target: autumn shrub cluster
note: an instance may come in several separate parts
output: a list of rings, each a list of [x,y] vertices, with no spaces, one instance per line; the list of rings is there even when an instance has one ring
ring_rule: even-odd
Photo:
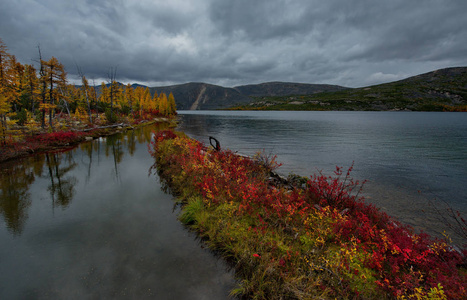
[[[26,137],[24,142],[15,143],[11,145],[16,151],[20,151],[26,148],[33,152],[52,149],[55,147],[59,147],[68,146],[74,145],[83,140],[84,134],[83,132],[69,131],[57,131],[59,132],[45,133]]]
[[[67,144],[74,143],[81,140],[84,133],[80,132],[72,131],[57,131],[59,132],[46,133],[33,136],[27,138],[26,141],[29,143],[36,143],[46,145],[59,146]]]
[[[182,205],[180,220],[198,233],[212,249],[220,253],[235,266],[236,274],[240,280],[239,286],[231,293],[254,299],[443,299],[465,299],[467,295],[466,251],[455,250],[443,240],[434,239],[424,234],[416,234],[410,227],[405,226],[373,206],[365,203],[357,195],[362,184],[350,178],[350,168],[346,173],[340,168],[336,169],[334,176],[316,174],[307,179],[306,187],[295,188],[273,185],[269,181],[271,169],[277,166],[274,160],[263,160],[240,156],[230,151],[213,151],[196,141],[170,131],[161,131],[156,134],[152,149],[152,153],[156,160],[155,167],[163,181],[179,198]]]
[[[2,161],[23,156],[41,151],[55,151],[59,148],[61,152],[84,140],[85,133],[74,131],[57,131],[59,132],[46,133],[31,135],[26,135],[22,141],[12,141],[0,147],[0,161]]]

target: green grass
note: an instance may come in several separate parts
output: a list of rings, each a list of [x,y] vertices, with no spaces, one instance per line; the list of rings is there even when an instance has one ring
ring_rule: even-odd
[[[467,68],[453,68],[425,74],[396,82],[333,92],[328,92],[305,95],[271,96],[265,97],[255,97],[253,102],[249,104],[230,108],[232,110],[313,110],[319,111],[324,110],[354,110],[363,111],[368,110],[372,111],[389,110],[434,111],[467,111]]]

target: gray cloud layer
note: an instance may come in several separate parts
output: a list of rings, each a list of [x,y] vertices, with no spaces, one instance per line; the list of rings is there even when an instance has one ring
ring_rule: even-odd
[[[11,1],[3,0],[0,11],[0,36],[11,52],[23,63],[32,63],[38,57],[37,48],[38,43],[45,58],[56,57],[65,65],[71,80],[76,74],[77,63],[88,77],[101,81],[106,78],[110,67],[118,67],[117,77],[120,81],[145,83],[151,85],[184,83],[192,81],[205,82],[227,86],[272,81],[290,81],[310,83],[327,83],[355,87],[391,81],[444,67],[467,66],[467,1],[441,0],[414,1],[398,0],[385,1],[363,0],[359,1],[337,0],[316,1],[308,0],[237,0],[233,1],[215,0],[142,0],[136,1],[112,0],[19,0]]]

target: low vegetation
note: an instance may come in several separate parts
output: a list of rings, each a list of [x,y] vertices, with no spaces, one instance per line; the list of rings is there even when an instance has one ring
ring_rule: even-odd
[[[248,104],[231,108],[233,110],[310,110],[315,111],[338,110],[378,111],[395,110],[426,111],[467,111],[467,67],[444,69],[408,78],[400,81],[366,87],[305,95],[272,96],[264,97],[254,97],[255,101]]]
[[[202,144],[181,134],[166,130],[157,133],[151,150],[156,162],[154,166],[163,182],[178,198],[182,208],[180,220],[199,235],[211,249],[219,253],[233,265],[240,283],[231,293],[237,296],[253,299],[464,299],[467,295],[466,250],[456,250],[444,240],[435,239],[423,234],[416,234],[413,230],[387,215],[358,196],[362,184],[351,179],[350,172],[337,168],[333,177],[319,174],[306,178],[292,176],[286,184],[271,174],[278,165],[273,157],[260,156],[256,158],[242,157],[228,150],[217,151],[209,149]]]

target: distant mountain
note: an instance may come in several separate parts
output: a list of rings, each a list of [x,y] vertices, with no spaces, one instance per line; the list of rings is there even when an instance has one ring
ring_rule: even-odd
[[[136,89],[138,87],[146,88],[147,86],[135,83],[130,85],[132,86],[131,87],[134,89]],[[123,85],[121,83],[118,84]]]
[[[235,109],[276,110],[403,110],[426,111],[467,111],[467,67],[457,67],[437,70],[402,80],[389,83],[359,88],[328,92],[316,93],[305,95],[299,93],[286,95],[255,96],[255,101]]]
[[[102,88],[102,85],[100,84],[96,85],[95,84],[94,88],[96,92],[97,95],[100,96]],[[127,85],[119,82],[118,83],[117,81],[117,85],[120,87],[124,88]],[[138,84],[133,84],[131,85],[134,89],[135,88],[139,86],[146,87]],[[105,85],[108,89],[110,87],[110,83],[105,83]],[[82,85],[75,85],[78,87],[82,87]]]
[[[174,96],[178,110],[206,110],[223,108],[250,103],[253,99],[240,93],[237,89],[223,87],[204,83],[188,83],[184,84],[161,87],[151,87],[150,89],[152,96],[156,91],[158,94],[163,93],[168,94],[172,93]]]
[[[238,86],[234,88],[244,95],[251,97],[272,96],[300,95],[304,95],[325,92],[331,92],[343,90],[348,89],[348,88],[336,85],[318,84],[290,83],[291,82],[270,82],[266,83]]]
[[[153,96],[155,92],[168,94],[173,93],[178,110],[202,110],[225,109],[266,110],[415,110],[428,111],[451,110],[467,110],[467,67],[457,67],[437,70],[402,80],[389,83],[359,88],[349,88],[336,85],[295,83],[285,82],[272,82],[238,86],[230,88],[204,83],[198,83],[194,82],[170,86],[152,87],[148,88]],[[133,88],[146,86],[133,84]],[[95,88],[100,93],[100,85]]]
[[[155,92],[159,94],[164,93],[167,95],[173,93],[178,110],[206,110],[224,108],[251,103],[254,99],[244,95],[235,89],[231,88],[227,88],[215,85],[203,83],[187,83],[185,84],[167,86],[153,87],[149,87],[150,92],[153,97]],[[98,95],[101,93],[101,85],[97,85],[95,88]],[[130,85],[134,88],[140,87],[145,88],[148,86],[136,84]],[[127,85],[118,82],[118,85],[123,88]],[[105,85],[107,88],[111,85],[107,83]]]
[[[160,93],[164,92],[165,94],[173,93],[177,105],[177,109],[182,110],[204,110],[228,108],[233,106],[246,105],[255,100],[251,97],[266,96],[280,96],[294,94],[301,95],[305,95],[322,92],[337,91],[346,89],[348,88],[332,85],[274,82],[260,84],[239,86],[232,88],[228,88],[220,86],[203,83],[189,83],[177,85],[161,87],[150,87],[151,94],[155,92]]]

